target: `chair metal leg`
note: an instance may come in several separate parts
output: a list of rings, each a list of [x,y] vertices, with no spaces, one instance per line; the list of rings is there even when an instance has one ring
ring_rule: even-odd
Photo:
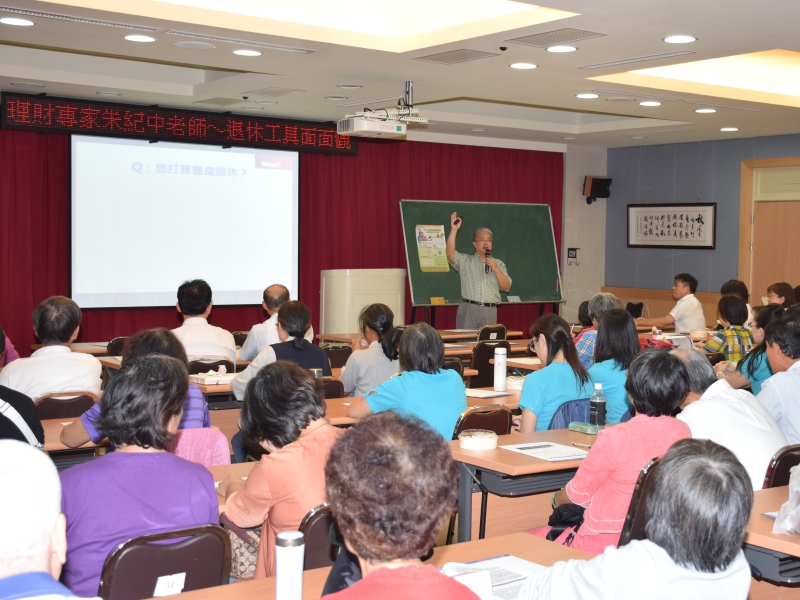
[[[456,515],[454,514],[449,521],[448,529],[446,539],[446,545],[451,545],[453,540],[455,525]]]
[[[485,489],[483,485],[480,486],[482,495],[481,500],[481,508],[479,526],[479,539],[485,539],[486,518],[488,502],[488,490]]]

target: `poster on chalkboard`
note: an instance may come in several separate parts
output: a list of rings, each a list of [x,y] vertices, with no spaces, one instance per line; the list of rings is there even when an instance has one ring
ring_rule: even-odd
[[[628,205],[628,247],[657,248],[715,249],[716,203],[695,203],[691,204],[646,204]]]
[[[421,272],[449,272],[449,265],[446,254],[446,240],[443,225],[421,225],[417,224],[415,228],[420,267]]]

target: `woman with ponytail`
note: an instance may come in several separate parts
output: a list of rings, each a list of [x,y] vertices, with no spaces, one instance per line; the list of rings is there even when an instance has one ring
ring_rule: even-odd
[[[398,345],[401,333],[393,324],[394,315],[391,309],[383,304],[373,304],[363,308],[359,316],[359,326],[362,336],[354,340],[352,344],[353,352],[348,359],[340,379],[348,396],[359,397],[374,389],[400,370],[398,359]]]
[[[278,360],[285,360],[293,362],[306,369],[322,368],[323,376],[331,376],[331,369],[327,355],[324,350],[308,341],[304,337],[311,324],[311,313],[306,305],[298,301],[291,301],[282,305],[278,312],[277,332],[281,342],[268,346],[262,350],[245,370],[235,376],[231,383],[231,388],[237,400],[242,400],[248,383],[263,367]]]
[[[550,313],[542,316],[531,327],[532,346],[544,366],[541,370],[535,371],[525,378],[519,404],[522,411],[520,426],[521,433],[546,430],[558,407],[566,401],[591,397],[592,390],[591,381],[587,372],[581,364],[571,335],[569,325],[558,315]]]

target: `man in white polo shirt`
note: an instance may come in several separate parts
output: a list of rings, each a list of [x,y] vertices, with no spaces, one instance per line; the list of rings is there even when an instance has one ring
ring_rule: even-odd
[[[172,330],[175,335],[183,344],[189,360],[198,359],[226,358],[236,365],[236,350],[234,338],[230,332],[223,329],[209,324],[208,319],[212,309],[212,291],[208,283],[199,279],[185,282],[178,288],[178,301],[176,305],[184,320],[182,326]]]
[[[277,330],[278,314],[279,309],[290,300],[289,290],[281,284],[273,284],[264,289],[262,306],[269,316],[267,320],[253,326],[241,348],[240,357],[243,361],[248,361],[253,359],[266,347],[274,344],[281,343]],[[314,339],[313,326],[310,326],[305,335],[305,339],[312,343]]]
[[[765,328],[766,355],[774,375],[765,381],[757,398],[771,414],[785,434],[789,444],[800,444],[800,320],[788,316],[771,323]]]
[[[101,364],[94,356],[84,353],[72,352],[68,345],[75,341],[78,335],[81,321],[81,310],[72,299],[62,296],[52,296],[39,304],[33,312],[34,331],[44,345],[28,358],[21,358],[7,365],[0,373],[0,384],[24,394],[33,399],[45,393],[73,391],[89,391],[99,395],[101,384]]]
[[[744,466],[750,478],[754,490],[762,489],[764,478],[772,456],[783,447],[788,445],[786,437],[779,426],[761,402],[751,392],[732,388],[724,378],[718,380],[715,371],[704,354],[694,348],[680,347],[670,351],[683,362],[689,377],[689,392],[680,405],[682,412],[676,417],[687,424],[695,439],[708,439],[729,449]]]
[[[706,325],[701,303],[694,295],[697,289],[698,281],[689,273],[680,273],[674,277],[674,284],[672,288],[672,296],[678,302],[670,313],[662,317],[654,318],[636,318],[635,322],[637,327],[656,327],[660,329],[669,328],[673,326],[676,332],[685,333],[695,329],[705,329]]]

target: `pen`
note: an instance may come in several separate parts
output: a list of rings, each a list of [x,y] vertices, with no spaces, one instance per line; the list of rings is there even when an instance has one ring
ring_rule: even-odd
[[[587,449],[591,449],[592,445],[580,444],[581,443],[572,442],[572,446],[585,448]]]

